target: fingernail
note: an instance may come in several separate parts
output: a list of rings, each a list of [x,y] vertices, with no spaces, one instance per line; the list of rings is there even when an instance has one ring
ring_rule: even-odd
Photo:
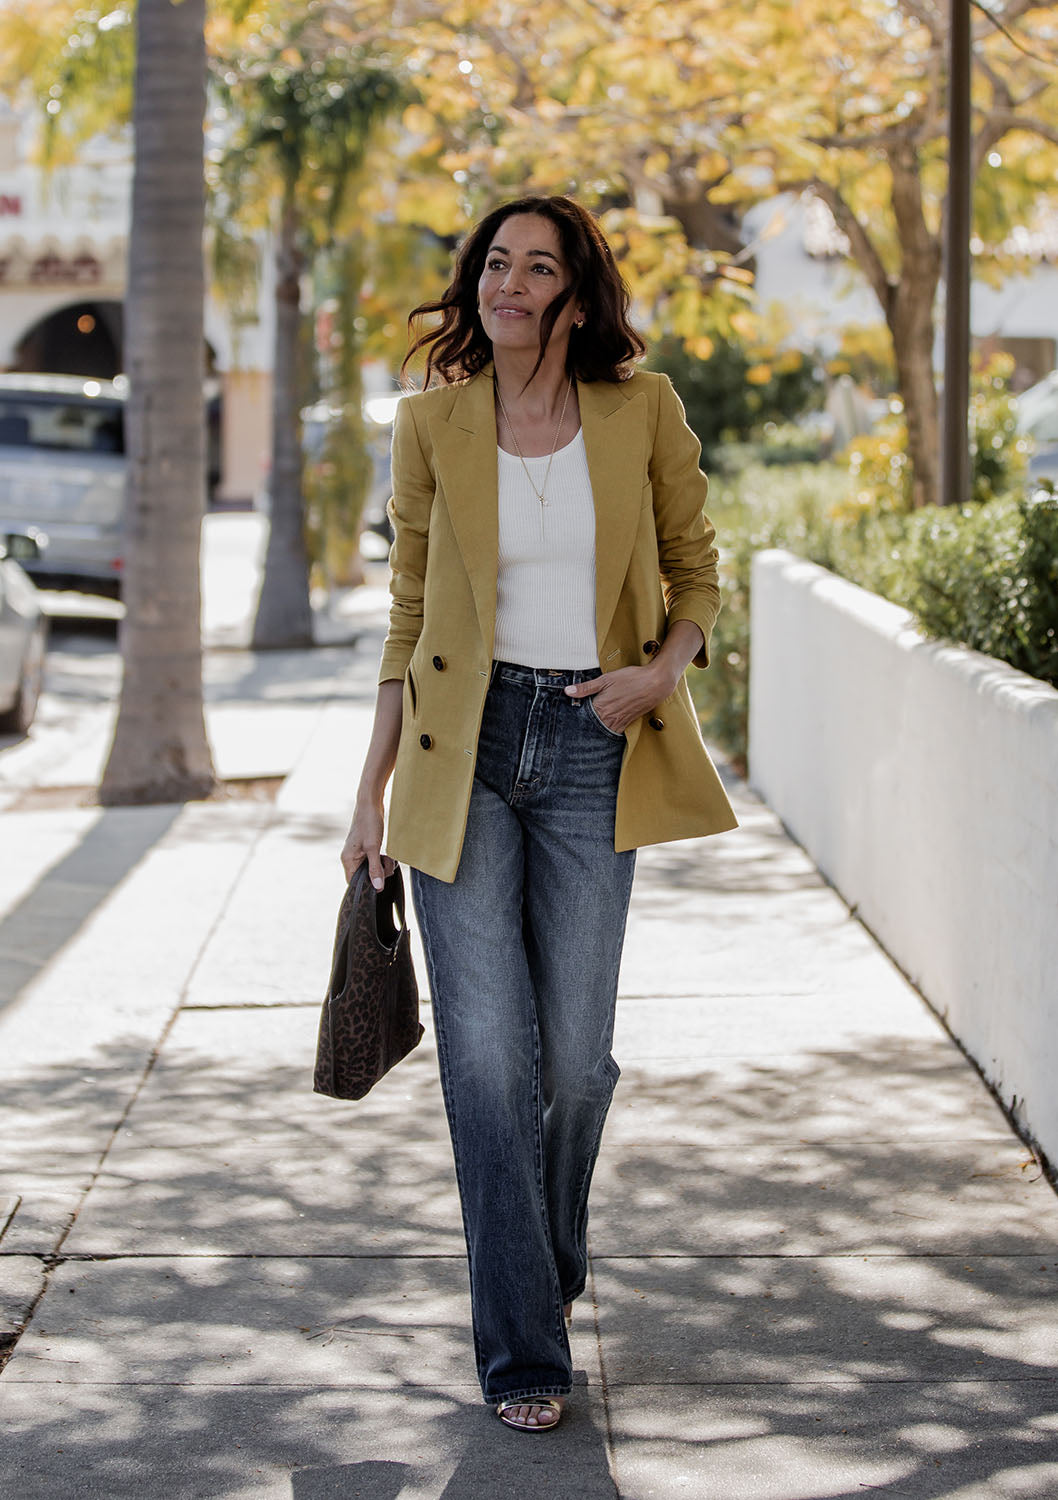
[[[381,891],[384,885],[384,880],[379,877],[372,877],[372,883],[375,889]]]
[[[569,696],[576,696],[578,690],[576,684],[571,684],[564,687],[564,692]]]

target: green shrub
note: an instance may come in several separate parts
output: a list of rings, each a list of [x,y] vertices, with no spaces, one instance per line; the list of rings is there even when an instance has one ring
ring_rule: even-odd
[[[745,440],[769,423],[781,424],[822,403],[823,386],[813,358],[795,349],[773,350],[769,359],[757,358],[754,352],[736,341],[715,340],[713,354],[704,361],[689,353],[678,339],[664,339],[652,349],[648,366],[669,375],[684,401],[688,422],[702,443],[706,464],[712,467],[716,450],[722,442]]]
[[[896,505],[903,509],[910,505],[912,472],[907,447],[906,426],[902,417],[890,417],[870,433],[858,436],[851,441],[841,455],[842,461],[847,465],[857,503],[866,508],[881,505],[891,508]]]
[[[1023,484],[1026,478],[1029,444],[1025,436],[1018,430],[1015,400],[1008,387],[1015,363],[1010,355],[998,355],[974,371],[969,414],[970,444],[972,472],[972,500],[984,502],[1010,492],[1014,487]]]
[[[718,532],[724,605],[713,636],[711,670],[689,673],[689,681],[705,729],[744,770],[747,739],[749,662],[750,570],[755,551],[782,546],[910,610],[925,634],[971,646],[1058,687],[1058,496],[1041,491],[1031,498],[1010,496],[956,508],[901,509],[890,497],[888,505],[865,500],[847,469],[833,463],[780,469],[750,466],[734,479],[715,481],[709,508]]]
[[[763,424],[754,438],[743,441],[725,441],[714,449],[712,460],[712,472],[724,475],[734,475],[754,464],[785,466],[816,462],[823,456],[824,438],[821,429],[790,422],[769,421]]]
[[[1038,496],[926,511],[909,518],[906,552],[906,603],[926,634],[970,646],[1058,687],[1058,497],[1041,492]]]

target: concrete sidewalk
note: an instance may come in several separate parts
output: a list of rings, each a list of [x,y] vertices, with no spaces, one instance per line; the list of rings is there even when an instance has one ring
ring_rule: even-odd
[[[0,1380],[1,1486],[6,1500],[320,1500],[338,1496],[380,1500],[791,1500],[876,1495],[998,1500],[1058,1496],[1058,1203],[961,1053],[764,806],[736,787],[742,830],[713,840],[656,848],[641,855],[622,979],[616,1052],[623,1068],[592,1198],[592,1279],[573,1321],[578,1386],[559,1433],[536,1439],[503,1430],[480,1403],[473,1373],[460,1220],[430,1038],[361,1104],[339,1104],[310,1094],[315,1025],[342,881],[337,858],[371,714],[379,636],[365,608],[359,648],[229,661],[227,775],[287,774],[274,805],[244,801],[134,810],[73,807],[0,812],[0,1049],[3,1065],[0,1289],[15,1348]]]

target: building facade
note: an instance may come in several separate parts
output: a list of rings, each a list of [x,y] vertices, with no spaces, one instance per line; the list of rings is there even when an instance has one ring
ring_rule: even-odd
[[[129,148],[110,142],[93,142],[75,166],[46,170],[35,161],[36,123],[0,102],[0,371],[66,373],[109,379],[124,371],[123,334],[132,174]],[[213,291],[206,300],[204,366],[209,382],[212,433],[211,496],[216,505],[243,507],[258,500],[266,484],[271,440],[271,324],[267,280],[260,286],[257,321],[236,324]]]

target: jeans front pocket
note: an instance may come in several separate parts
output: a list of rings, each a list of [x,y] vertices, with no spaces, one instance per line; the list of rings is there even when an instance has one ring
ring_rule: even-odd
[[[622,731],[614,731],[605,724],[595,709],[593,696],[589,696],[585,701],[592,721],[610,738],[623,742],[626,734]]]

